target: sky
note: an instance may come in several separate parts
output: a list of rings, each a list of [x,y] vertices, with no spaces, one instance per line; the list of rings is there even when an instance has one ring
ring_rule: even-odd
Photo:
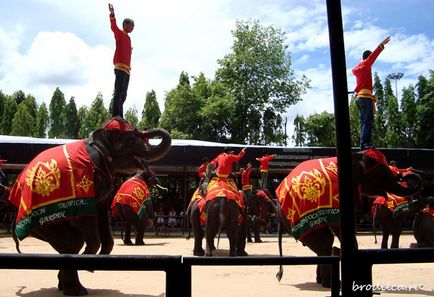
[[[297,114],[307,116],[318,112],[334,112],[326,4],[325,0],[163,0],[154,1],[133,0],[112,0],[119,26],[124,18],[129,17],[135,21],[134,31],[130,34],[133,48],[129,89],[124,111],[133,106],[141,113],[147,91],[155,90],[160,107],[163,112],[165,94],[177,85],[182,70],[195,77],[202,72],[209,79],[213,79],[219,60],[229,53],[234,39],[231,32],[235,27],[236,20],[259,20],[262,25],[275,27],[285,32],[285,44],[288,48],[296,77],[306,76],[310,81],[311,88],[302,97],[302,101],[290,107],[284,115],[288,121],[288,134],[292,135],[292,124]],[[38,104],[45,102],[48,106],[54,91],[58,86],[68,100],[73,96],[78,107],[84,105],[89,106],[100,92],[108,109],[114,87],[113,56],[115,44],[109,21],[108,2],[99,0],[0,0],[0,91],[10,95],[19,89],[36,97]],[[434,69],[434,1],[430,0],[397,1],[391,0],[341,0],[343,17],[348,89],[353,90],[356,82],[350,70],[360,61],[362,52],[367,49],[373,50],[386,36],[391,36],[391,41],[380,55],[373,67],[383,81],[389,73],[403,72],[405,76],[397,82],[398,98],[403,87],[416,84],[419,75],[429,76],[429,69]]]

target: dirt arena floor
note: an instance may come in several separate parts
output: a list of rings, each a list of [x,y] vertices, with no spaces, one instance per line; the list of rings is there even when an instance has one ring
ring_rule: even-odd
[[[330,296],[330,290],[321,287],[315,283],[315,266],[285,266],[284,274],[280,283],[275,279],[278,266],[255,266],[193,267],[192,274],[193,283],[192,288],[194,297],[266,297],[301,296],[305,297]],[[80,270],[79,275],[82,283],[88,290],[90,296],[104,296],[165,297],[165,272],[96,271],[92,273]],[[424,263],[420,264],[398,264],[374,265],[373,272],[373,285],[385,289],[376,291],[382,296],[388,297],[397,296],[434,296],[434,263]],[[1,282],[0,297],[20,296],[27,297],[42,297],[63,296],[57,289],[57,271],[45,270],[0,270],[0,276]],[[119,238],[115,238],[115,246],[112,254],[156,255],[192,255],[193,241],[181,237],[169,236],[160,238],[150,234],[145,237],[146,246],[125,246]],[[278,255],[277,237],[268,235],[263,237],[263,243],[248,243],[245,250],[251,255]],[[27,238],[21,242],[21,250],[25,253],[55,253],[49,245],[33,238]],[[309,256],[314,254],[292,238],[286,237],[284,241],[284,254],[294,256]],[[15,247],[10,235],[0,234],[0,253],[15,253]],[[379,244],[374,244],[374,237],[370,235],[361,235],[357,237],[361,248],[378,248]],[[410,243],[415,241],[412,235],[402,235],[399,247],[408,247]],[[227,255],[228,240],[222,237],[219,248],[221,255]]]

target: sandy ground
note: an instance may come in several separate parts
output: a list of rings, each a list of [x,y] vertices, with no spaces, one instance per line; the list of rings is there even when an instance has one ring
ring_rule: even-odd
[[[192,290],[195,297],[203,296],[210,297],[266,297],[301,296],[305,297],[330,296],[330,290],[321,287],[315,283],[315,266],[285,266],[285,271],[280,284],[275,277],[278,267],[274,266],[251,266],[193,267],[192,276],[193,281]],[[161,297],[165,296],[165,272],[97,271],[93,273],[85,271],[79,271],[82,284],[89,290],[89,296],[108,296]],[[377,286],[401,286],[412,291],[398,291],[384,290],[379,292],[383,296],[389,297],[396,296],[434,296],[434,263],[424,263],[420,264],[400,264],[374,265],[373,272],[373,284]],[[1,282],[0,297],[20,296],[33,297],[40,297],[63,296],[57,289],[57,271],[45,270],[0,270],[0,276]],[[150,234],[145,237],[146,246],[125,246],[119,238],[115,238],[115,246],[112,254],[148,255],[152,254],[183,255],[192,256],[193,241],[180,237],[157,237]],[[262,243],[248,243],[245,250],[251,255],[278,255],[277,238],[273,236],[265,236]],[[33,238],[27,238],[21,242],[21,250],[25,253],[55,253],[49,245]],[[292,238],[286,237],[284,241],[284,254],[294,256],[309,256],[314,254]],[[12,239],[7,235],[1,235],[0,240],[0,253],[15,253],[15,248]],[[361,248],[378,248],[379,244],[374,244],[374,239],[372,235],[361,235],[357,237]],[[410,242],[414,242],[413,235],[402,235],[399,247],[408,247]],[[219,247],[221,254],[227,255],[228,243],[227,238],[222,238]]]

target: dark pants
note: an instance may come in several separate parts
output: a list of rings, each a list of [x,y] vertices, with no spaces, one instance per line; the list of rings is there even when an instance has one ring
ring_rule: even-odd
[[[260,188],[263,189],[267,189],[268,175],[268,171],[261,171],[261,183]]]
[[[372,99],[368,98],[361,97],[357,97],[356,102],[359,109],[359,117],[361,126],[360,135],[360,146],[362,150],[368,147],[372,147],[371,139],[374,119],[374,114],[373,112],[374,108]]]
[[[124,71],[116,69],[114,70],[115,76],[115,87],[113,100],[112,113],[113,117],[118,116],[123,117],[123,104],[125,101],[127,96],[127,92],[129,81],[130,75]]]

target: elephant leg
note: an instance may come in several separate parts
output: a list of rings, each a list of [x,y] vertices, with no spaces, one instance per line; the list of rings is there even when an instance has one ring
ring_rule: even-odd
[[[63,223],[53,224],[45,226],[34,231],[32,231],[32,235],[37,238],[47,242],[58,252],[61,254],[78,254],[85,242],[82,237],[78,229],[69,223],[64,221]],[[87,290],[82,285],[79,280],[77,270],[60,270],[58,274],[58,289],[63,291],[63,295],[69,295],[82,296],[87,294]]]
[[[214,201],[207,202],[206,208],[207,216],[207,220],[205,228],[205,237],[206,241],[205,256],[212,256],[212,252],[214,245],[214,239],[218,233],[219,229],[220,219],[219,220],[220,203],[217,202],[213,200]]]
[[[131,236],[132,224],[129,222],[124,222],[124,234],[123,241],[125,245],[131,245],[133,244],[131,240]]]
[[[60,270],[58,274],[58,278],[59,282],[58,289],[63,291],[63,294],[67,296],[83,296],[88,294],[88,292],[84,286],[82,286],[79,280],[78,276],[78,272],[75,270]]]
[[[193,255],[198,256],[203,256],[205,255],[205,251],[202,247],[202,241],[204,236],[204,232],[200,221],[200,210],[196,203],[195,205],[192,206],[190,217],[190,222],[192,226],[194,237],[194,242]]]
[[[319,256],[330,256],[332,253],[332,248],[334,239],[334,235],[329,228],[319,228],[321,229],[314,230],[304,237],[301,242],[308,247]],[[321,264],[317,266],[317,283],[323,284],[321,285],[328,288],[331,287],[331,264]]]
[[[239,231],[237,243],[237,256],[246,256],[248,255],[246,251],[245,252],[247,232],[247,227],[248,223],[246,217],[244,217],[243,221],[239,226]]]
[[[218,233],[219,227],[219,226],[218,222],[212,222],[214,223],[209,222],[209,218],[208,217],[207,222],[205,229],[206,246],[205,251],[205,256],[212,256],[212,251],[215,249],[214,244],[214,239]]]
[[[257,243],[261,243],[262,241],[260,237],[259,226],[257,227],[259,228],[255,228],[254,231],[254,241]]]
[[[389,230],[385,228],[382,228],[383,230],[381,246],[382,249],[387,249],[388,247],[388,241],[389,237],[390,233],[389,235]]]
[[[391,248],[399,248],[399,241],[401,233],[402,233],[403,223],[402,219],[396,219],[395,221],[395,225],[392,230],[392,237]]]

